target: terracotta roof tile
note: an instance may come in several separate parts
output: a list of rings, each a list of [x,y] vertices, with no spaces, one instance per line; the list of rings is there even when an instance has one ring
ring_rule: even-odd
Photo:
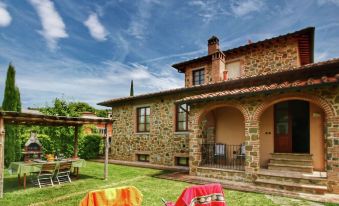
[[[152,98],[157,96],[161,96],[174,94],[186,92],[201,92],[210,93],[210,90],[221,90],[225,88],[229,88],[230,86],[237,87],[245,87],[248,85],[258,84],[263,85],[259,82],[270,82],[266,85],[273,88],[278,87],[276,80],[284,76],[290,78],[291,74],[293,75],[298,72],[303,76],[316,74],[316,76],[320,78],[325,75],[322,73],[331,73],[339,71],[339,58],[335,58],[326,61],[304,65],[304,66],[290,68],[287,70],[275,73],[254,76],[248,77],[243,77],[233,80],[225,81],[212,84],[201,85],[192,87],[185,87],[163,91],[144,94],[113,99],[98,103],[98,105],[107,106],[111,106],[125,103],[131,101],[142,99]],[[302,86],[306,85],[308,83],[297,79],[292,83],[297,85]],[[339,78],[339,73],[335,76],[327,77],[329,81],[336,82]],[[322,81],[325,83],[327,81]]]
[[[222,51],[225,54],[233,53],[242,50],[252,47],[255,47],[264,43],[265,43],[293,36],[300,35],[305,35],[305,34],[309,35],[312,40],[311,44],[312,50],[310,53],[313,53],[313,41],[315,27],[309,27],[289,33],[270,38],[244,45],[234,48]],[[192,63],[195,62],[207,60],[211,60],[212,56],[212,54],[210,54],[185,61],[174,64],[171,66],[181,71],[184,66]],[[311,56],[310,62],[313,62],[313,56]]]
[[[309,86],[314,85],[327,84],[338,83],[339,81],[339,73],[332,76],[324,76],[314,79],[315,78],[311,78],[301,81],[302,80],[293,81],[289,82],[287,81],[277,84],[276,83],[268,85],[262,85],[249,87],[238,89],[228,90],[217,92],[203,94],[187,97],[176,101],[176,103],[181,103],[185,102],[187,103],[198,102],[198,101],[211,99],[223,97],[228,97],[232,96],[252,93],[257,92],[273,91],[278,89],[297,88]]]

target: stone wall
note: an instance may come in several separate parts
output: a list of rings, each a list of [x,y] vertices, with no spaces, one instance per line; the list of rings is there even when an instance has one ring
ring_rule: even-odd
[[[201,61],[203,62],[199,62],[191,64],[190,66],[186,68],[185,75],[185,87],[191,87],[193,82],[193,71],[199,69],[204,68],[205,70],[205,84],[208,84],[213,83],[212,72],[212,66],[211,62],[205,61]]]
[[[192,105],[190,115],[190,126],[192,129],[190,136],[190,173],[193,175],[198,175],[198,169],[201,159],[201,153],[199,145],[203,140],[201,119],[202,120],[207,111],[209,111],[213,105],[234,107],[240,110],[244,116],[246,148],[246,160],[245,171],[247,176],[247,180],[251,181],[252,177],[260,169],[260,131],[259,122],[261,114],[270,106],[278,102],[296,99],[312,102],[324,110],[325,116],[325,145],[324,145],[326,153],[326,161],[330,190],[336,193],[339,193],[339,121],[339,86],[331,86],[329,87],[308,89],[292,91],[276,92],[267,95],[263,94],[255,96],[243,98],[234,98],[231,100],[223,100],[200,103]]]
[[[223,180],[240,181],[243,182],[246,180],[246,176],[245,172],[241,171],[220,169],[203,167],[198,167],[197,170],[197,176],[209,178],[211,178]]]
[[[116,120],[113,125],[113,136],[111,150],[111,158],[118,160],[136,161],[136,154],[150,154],[150,163],[171,166],[175,166],[175,156],[189,157],[190,171],[191,175],[199,175],[208,176],[208,171],[199,168],[201,159],[201,147],[206,127],[203,120],[206,114],[216,108],[224,106],[237,108],[244,115],[246,153],[245,178],[246,181],[252,181],[260,167],[260,129],[259,122],[261,114],[268,108],[277,102],[297,99],[311,102],[324,110],[325,118],[325,143],[323,146],[326,152],[325,157],[326,170],[328,174],[328,181],[330,190],[339,194],[339,151],[339,85],[319,88],[314,88],[285,91],[278,91],[267,94],[204,102],[192,104],[189,116],[190,133],[175,133],[175,107],[174,100],[181,99],[183,94],[179,94],[172,96],[161,97],[135,102],[128,105],[115,107],[112,109],[113,117]],[[150,133],[136,133],[136,109],[142,106],[150,106],[151,110],[151,118]]]
[[[175,132],[175,107],[174,102],[175,98],[171,97],[160,99],[154,99],[142,102],[137,102],[133,104],[122,106],[112,108],[112,118],[116,120],[113,124],[113,135],[111,149],[111,158],[118,160],[136,161],[136,154],[146,154],[150,155],[150,163],[171,166],[175,166],[175,156],[188,157],[188,152],[189,146],[188,141],[188,133],[179,132]],[[141,106],[150,106],[151,113],[150,114],[150,133],[136,133],[136,109]]]
[[[185,74],[185,87],[192,87],[192,74],[195,69],[205,68],[205,84],[215,83],[223,80],[223,76],[222,72],[225,68],[226,63],[236,61],[241,61],[241,76],[253,76],[266,74],[286,70],[295,67],[300,66],[300,63],[298,49],[298,39],[290,37],[284,40],[277,40],[273,42],[272,41],[261,45],[261,46],[252,47],[233,53],[227,54],[221,58],[216,58],[212,57],[213,60],[209,61],[195,62],[186,67]]]
[[[253,76],[276,72],[286,70],[295,67],[300,66],[299,56],[298,49],[298,43],[297,39],[293,38],[289,38],[285,40],[278,40],[272,43],[267,43],[261,46],[255,47],[251,47],[247,50],[243,50],[242,52],[226,55],[226,63],[229,61],[234,61],[234,59],[238,59],[242,61],[242,76]]]

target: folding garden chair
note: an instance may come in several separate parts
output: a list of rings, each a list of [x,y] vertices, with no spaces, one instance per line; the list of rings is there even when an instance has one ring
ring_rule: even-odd
[[[163,201],[165,206],[196,206],[200,205],[213,206],[226,206],[223,189],[221,185],[219,184],[207,184],[205,185],[200,185],[194,186],[187,188],[183,191],[181,195],[175,203],[166,201],[162,198],[162,202]]]
[[[56,163],[46,163],[42,165],[41,164],[41,168],[39,172],[35,173],[31,173],[33,176],[33,181],[32,181],[34,185],[38,185],[40,189],[43,186],[54,185],[52,180],[56,169]]]
[[[72,162],[70,161],[66,161],[64,162],[60,162],[59,167],[57,168],[55,177],[59,185],[60,184],[66,182],[67,182],[71,183],[70,172],[71,172]]]

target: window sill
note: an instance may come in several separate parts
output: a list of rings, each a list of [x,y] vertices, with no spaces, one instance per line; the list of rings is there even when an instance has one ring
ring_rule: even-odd
[[[149,132],[136,132],[135,135],[149,135],[151,133]]]
[[[173,133],[176,135],[186,135],[190,134],[190,131],[177,131]]]

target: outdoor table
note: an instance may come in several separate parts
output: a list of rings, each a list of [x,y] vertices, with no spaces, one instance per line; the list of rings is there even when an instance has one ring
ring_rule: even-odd
[[[35,172],[39,172],[42,165],[48,163],[56,163],[56,168],[58,168],[61,161],[54,161],[50,162],[12,162],[9,167],[8,169],[10,174],[15,174],[15,172],[18,176],[18,183],[20,187],[21,181],[21,177],[23,177],[23,186],[25,190],[26,188],[26,180],[27,174],[29,174]],[[72,162],[72,167],[77,175],[79,175],[79,168],[81,167],[85,167],[86,165],[86,161],[82,159],[79,159],[75,160],[66,160]]]

